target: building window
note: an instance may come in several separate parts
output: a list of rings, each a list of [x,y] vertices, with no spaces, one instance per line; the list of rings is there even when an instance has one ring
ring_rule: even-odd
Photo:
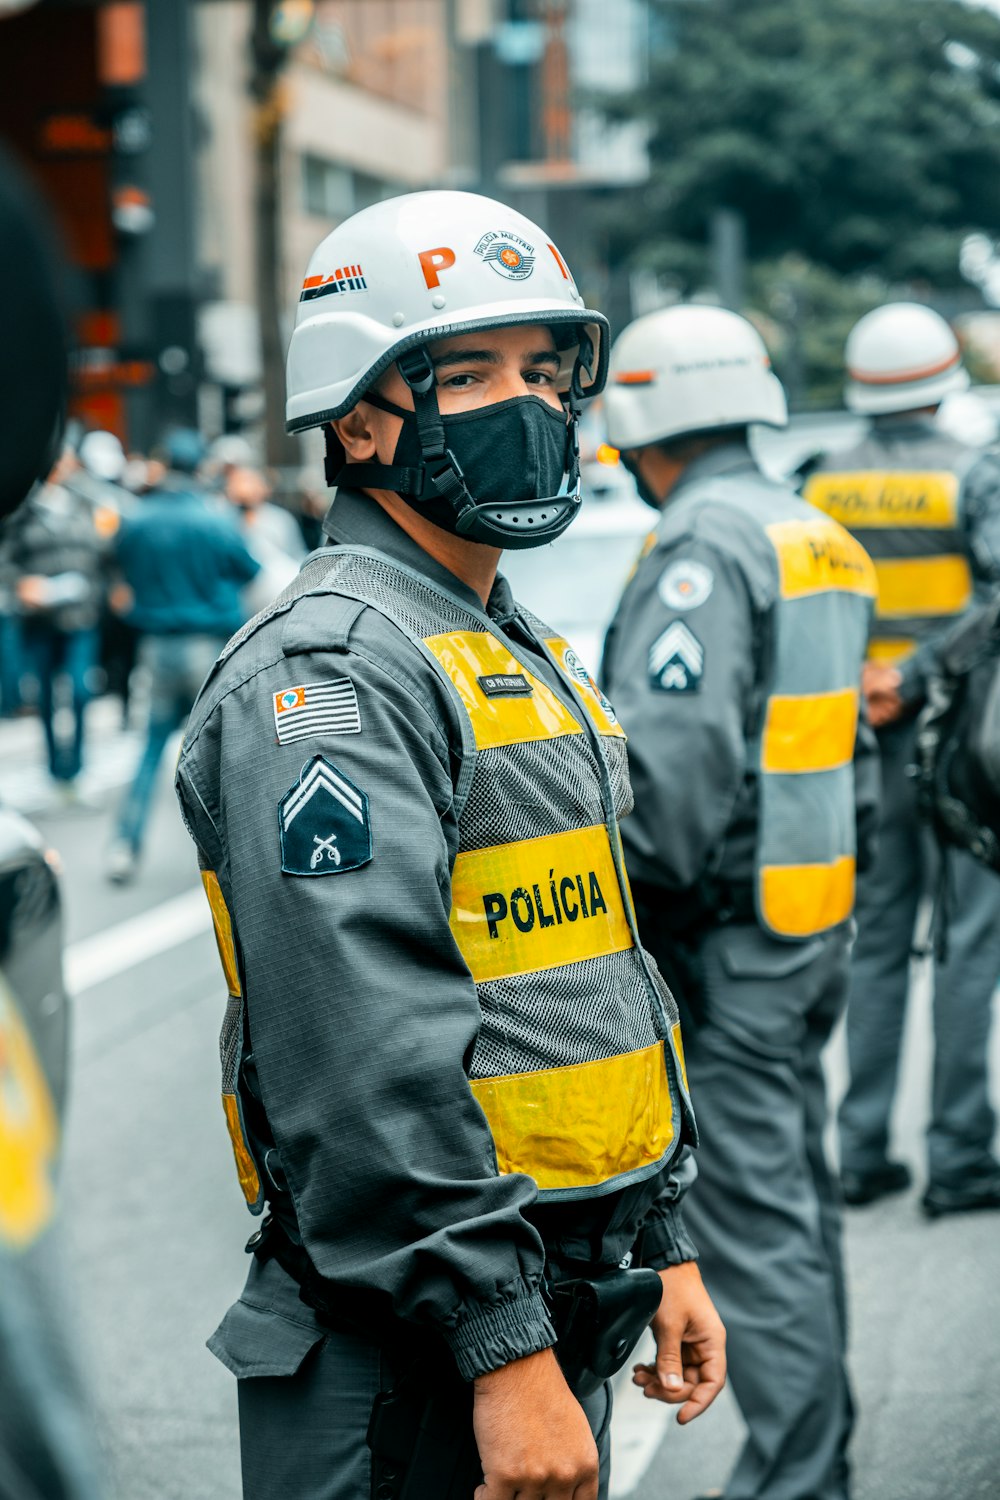
[[[308,213],[319,217],[340,220],[350,216],[355,210],[353,173],[342,165],[307,153],[303,158],[303,184],[305,208]]]
[[[367,173],[352,170],[339,163],[307,153],[302,160],[304,205],[307,212],[318,217],[340,221],[361,210],[396,194],[402,190],[399,186]]]

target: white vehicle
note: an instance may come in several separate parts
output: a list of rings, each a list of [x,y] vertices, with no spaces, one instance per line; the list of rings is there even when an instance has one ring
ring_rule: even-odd
[[[604,638],[624,586],[639,555],[644,540],[656,523],[655,513],[632,493],[609,500],[586,500],[580,514],[566,533],[552,544],[528,551],[506,553],[500,566],[516,598],[570,642],[592,675],[598,675]]]

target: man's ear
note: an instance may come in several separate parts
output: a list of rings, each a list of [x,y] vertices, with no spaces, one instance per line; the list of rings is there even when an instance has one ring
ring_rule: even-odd
[[[366,415],[359,405],[343,417],[333,420],[330,424],[334,434],[343,447],[348,460],[355,462],[367,462],[377,456],[377,446],[375,437],[368,423]]]

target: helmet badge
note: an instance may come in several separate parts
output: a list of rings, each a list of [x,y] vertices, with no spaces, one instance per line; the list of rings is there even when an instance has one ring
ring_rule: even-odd
[[[516,235],[491,231],[482,236],[474,251],[500,275],[509,280],[520,281],[527,279],[533,272],[535,260],[534,247]]]

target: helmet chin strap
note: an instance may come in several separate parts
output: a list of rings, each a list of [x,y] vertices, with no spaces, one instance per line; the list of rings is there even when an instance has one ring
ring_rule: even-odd
[[[499,503],[480,503],[469,488],[459,462],[449,447],[437,399],[434,367],[427,349],[423,346],[404,352],[395,364],[413,396],[413,413],[371,391],[363,398],[374,406],[407,419],[415,415],[422,460],[419,467],[407,468],[373,462],[345,465],[331,478],[332,458],[329,427],[327,431],[327,483],[386,489],[403,496],[419,514],[427,501],[443,501],[453,520],[447,529],[464,538],[504,549],[525,549],[552,541],[563,532],[577,514],[581,501],[578,432],[583,370],[590,368],[591,345],[583,333],[565,403],[567,411],[568,491],[564,494]],[[437,517],[426,512],[436,524],[442,524]]]

